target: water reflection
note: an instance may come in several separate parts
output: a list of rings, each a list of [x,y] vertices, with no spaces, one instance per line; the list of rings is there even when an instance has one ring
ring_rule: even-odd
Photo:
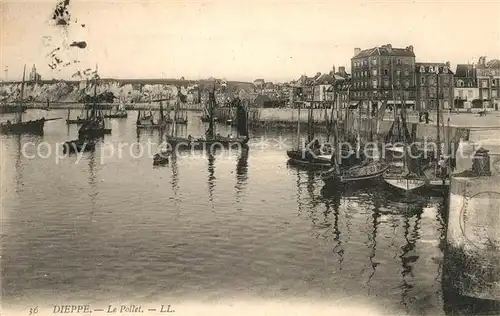
[[[22,189],[24,185],[23,180],[23,175],[22,152],[21,135],[14,135],[16,146],[15,170],[16,192],[17,194],[21,195],[22,193]]]
[[[248,158],[249,150],[247,149],[242,149],[239,156],[236,167],[236,182],[235,186],[236,196],[236,203],[240,203],[241,194],[243,193],[243,190],[247,183],[248,177]]]
[[[401,298],[401,304],[405,306],[409,312],[408,304],[414,302],[415,298],[409,296],[410,291],[414,286],[413,282],[409,282],[414,280],[413,267],[419,257],[416,247],[416,242],[420,237],[419,231],[423,205],[409,205],[405,207],[404,223],[403,227],[404,229],[404,238],[406,243],[401,248],[402,252],[399,257],[401,261],[401,266],[402,268],[400,273],[402,278],[401,291],[402,289]],[[411,227],[410,221],[414,217],[416,218],[412,229]]]
[[[380,219],[381,215],[380,210],[380,199],[377,193],[374,197],[374,207],[372,211],[373,212],[372,217],[372,226],[371,235],[369,235],[369,246],[371,250],[369,257],[369,260],[372,271],[370,274],[366,283],[368,285],[371,281],[376,271],[376,267],[380,264],[374,260],[376,254],[377,240],[377,231],[380,224]]]
[[[216,180],[215,173],[215,155],[214,155],[209,151],[207,151],[208,159],[208,166],[207,164],[208,170],[208,179],[207,183],[208,183],[209,200],[212,205],[214,201],[214,197],[215,181]]]
[[[179,171],[178,166],[177,157],[175,152],[173,152],[170,158],[171,158],[171,162],[172,176],[171,181],[172,189],[174,196],[177,201],[178,196],[179,186]]]
[[[88,164],[89,170],[89,178],[88,182],[90,187],[90,194],[89,194],[91,202],[92,207],[92,211],[96,211],[95,203],[96,205],[96,198],[98,194],[98,191],[96,187],[97,186],[96,173],[95,171],[96,163],[95,151],[91,151],[89,154],[89,160]]]

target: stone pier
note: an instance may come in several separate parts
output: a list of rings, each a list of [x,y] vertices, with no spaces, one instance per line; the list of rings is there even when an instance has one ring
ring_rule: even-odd
[[[496,309],[500,310],[500,156],[498,152],[490,153],[487,146],[479,147],[474,144],[462,144],[457,157],[457,172],[453,175],[450,185],[446,250],[444,261],[444,280],[443,284],[447,287],[446,291],[451,291],[461,296],[487,302]],[[462,299],[453,299],[458,303]]]

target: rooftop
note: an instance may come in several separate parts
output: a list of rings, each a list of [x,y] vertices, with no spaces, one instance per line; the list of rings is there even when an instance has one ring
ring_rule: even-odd
[[[413,50],[413,46],[409,46],[405,48],[393,48],[391,44],[381,46],[363,50],[354,56],[353,58],[359,58],[373,56],[394,56],[411,57],[415,57]]]

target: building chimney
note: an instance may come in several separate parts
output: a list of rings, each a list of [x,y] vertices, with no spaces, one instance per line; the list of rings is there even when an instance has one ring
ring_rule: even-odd
[[[449,70],[451,66],[451,65],[449,61],[446,61],[445,65],[446,65]]]
[[[354,48],[354,56],[355,56],[361,53],[361,48]]]
[[[336,72],[336,68],[335,65],[332,65],[332,74],[333,76]]]
[[[343,66],[339,67],[339,73],[341,76],[345,76],[346,73],[345,68],[346,67]]]
[[[411,45],[406,48],[408,51],[413,52],[413,46]]]

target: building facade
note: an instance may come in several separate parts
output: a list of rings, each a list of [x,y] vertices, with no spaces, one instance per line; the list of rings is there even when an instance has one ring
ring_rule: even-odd
[[[483,101],[482,103],[484,108],[494,108],[498,109],[500,101],[500,60],[495,59],[488,62],[486,62],[486,57],[485,56],[479,58],[478,64],[476,66],[476,76],[477,84],[479,92],[479,99]]]
[[[474,101],[480,101],[479,90],[477,85],[476,74],[476,69],[474,65],[470,64],[457,64],[454,76],[454,108],[458,109],[463,108],[471,108],[473,103],[478,103]]]
[[[416,110],[436,110],[438,106],[442,109],[450,109],[454,108],[454,75],[450,68],[449,62],[445,63],[422,63],[415,63],[416,85]]]
[[[351,60],[351,85],[350,96],[352,100],[363,101],[362,103],[366,103],[387,100],[388,104],[402,104],[403,99],[406,105],[415,105],[415,56],[412,45],[405,48],[393,48],[391,44],[381,46],[363,50],[355,47],[354,56]]]

